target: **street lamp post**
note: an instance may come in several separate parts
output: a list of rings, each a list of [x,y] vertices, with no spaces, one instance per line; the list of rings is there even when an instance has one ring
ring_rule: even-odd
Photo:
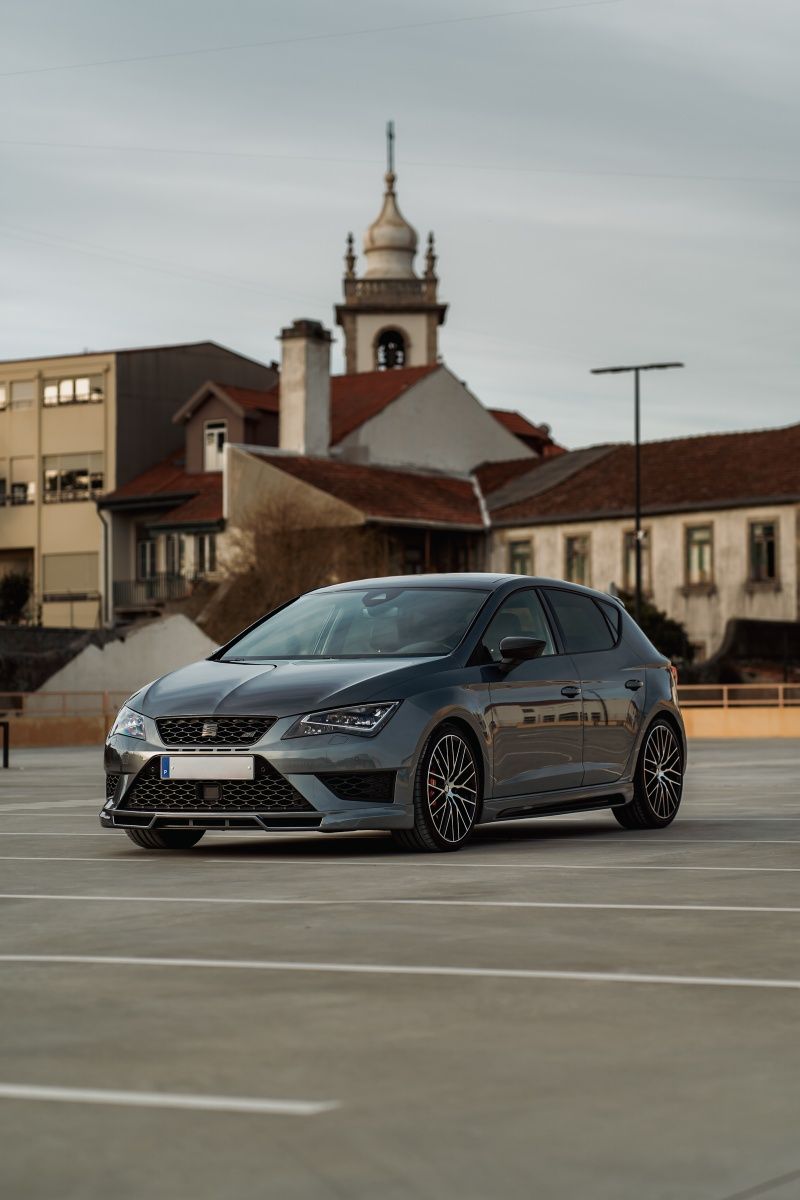
[[[634,373],[634,402],[635,490],[635,584],[634,613],[636,620],[640,621],[642,598],[642,540],[641,517],[641,450],[640,427],[640,373],[645,371],[681,368],[685,365],[680,362],[663,362],[626,366],[592,369],[591,374],[599,374]]]

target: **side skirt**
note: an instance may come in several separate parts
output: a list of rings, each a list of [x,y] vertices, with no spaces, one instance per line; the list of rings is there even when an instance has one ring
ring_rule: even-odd
[[[604,790],[594,791],[591,795],[579,790],[560,794],[519,796],[496,799],[484,807],[484,821],[520,819],[591,811],[626,805],[632,799],[633,791],[632,783],[614,785]]]

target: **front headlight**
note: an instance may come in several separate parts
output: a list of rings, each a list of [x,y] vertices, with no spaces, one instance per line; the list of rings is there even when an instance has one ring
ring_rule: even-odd
[[[120,710],[113,725],[109,736],[116,734],[144,739],[145,735],[144,719],[142,715],[124,705]]]
[[[399,701],[378,703],[326,710],[307,714],[297,719],[282,738],[286,739],[320,734],[345,733],[366,736],[373,736],[384,726],[399,705]]]

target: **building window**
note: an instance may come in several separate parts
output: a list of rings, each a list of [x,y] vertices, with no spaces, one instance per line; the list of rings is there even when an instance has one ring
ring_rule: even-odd
[[[35,381],[31,380],[19,381],[11,383],[11,401],[10,406],[12,410],[23,410],[32,408],[35,395]]]
[[[216,533],[198,534],[196,544],[196,571],[198,575],[213,574],[216,570],[217,561],[216,548]]]
[[[0,411],[4,410],[7,406],[7,392],[6,385],[0,382]]]
[[[45,382],[43,397],[43,405],[50,406],[78,403],[98,403],[102,401],[104,396],[104,380],[102,375],[62,378]]]
[[[204,424],[204,471],[209,472],[221,471],[223,467],[223,458],[224,446],[227,439],[227,421],[209,421]]]
[[[10,501],[12,505],[34,503],[36,494],[35,473],[35,459],[31,456],[12,458],[10,462],[10,472],[11,486]]]
[[[184,574],[185,558],[185,537],[181,534],[167,534],[166,539],[166,571],[169,576],[180,576]]]
[[[629,593],[634,593],[636,584],[636,543],[635,530],[624,531],[623,540],[623,589]],[[652,589],[651,568],[651,554],[650,550],[651,536],[650,530],[643,530],[641,540],[641,566],[642,588],[644,592],[650,593]]]
[[[713,530],[711,525],[686,527],[686,583],[687,587],[707,586],[713,584]]]
[[[771,582],[777,580],[778,576],[777,551],[777,526],[775,522],[751,522],[749,528],[750,545],[749,550],[750,582]]]
[[[155,578],[157,571],[156,541],[152,539],[138,541],[136,549],[137,580],[145,580]]]
[[[95,598],[98,593],[99,569],[99,555],[93,551],[85,553],[60,553],[43,555],[42,562],[43,601],[53,601],[62,598]]]
[[[44,502],[59,502],[88,500],[100,494],[103,488],[103,455],[99,453],[76,454],[49,456],[44,456]]]
[[[531,575],[533,571],[533,548],[531,540],[509,541],[508,548],[508,569],[510,574],[525,575]]]
[[[406,339],[403,333],[396,329],[386,329],[380,333],[375,344],[375,365],[378,370],[399,368],[406,365],[407,352]]]
[[[566,536],[565,541],[565,580],[589,586],[591,577],[590,566],[590,535],[586,534]]]

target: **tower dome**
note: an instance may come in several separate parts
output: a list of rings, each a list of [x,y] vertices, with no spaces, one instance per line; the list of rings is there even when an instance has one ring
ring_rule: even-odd
[[[364,237],[364,251],[366,262],[363,278],[404,279],[416,278],[413,267],[413,261],[417,246],[417,233],[402,215],[398,207],[395,189],[396,175],[390,168],[385,175],[386,190],[380,214],[368,228]]]

